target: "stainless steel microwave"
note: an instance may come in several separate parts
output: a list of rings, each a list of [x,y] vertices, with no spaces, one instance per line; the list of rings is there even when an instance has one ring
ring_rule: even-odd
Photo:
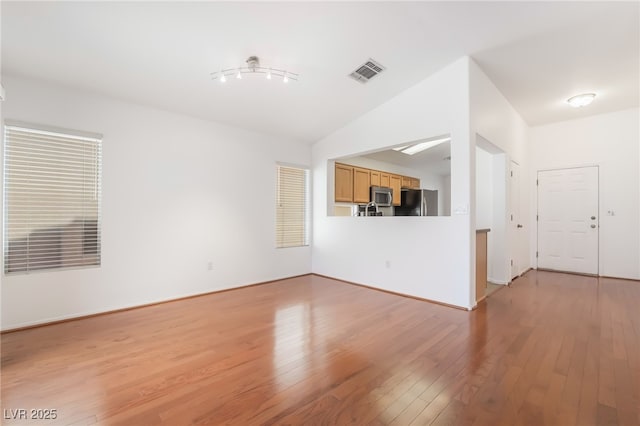
[[[375,186],[370,186],[370,201],[376,203],[380,207],[388,207],[392,206],[393,200],[393,192],[392,188],[387,187]]]

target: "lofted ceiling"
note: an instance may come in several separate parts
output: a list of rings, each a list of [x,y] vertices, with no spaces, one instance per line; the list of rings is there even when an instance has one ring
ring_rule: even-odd
[[[375,152],[363,155],[363,157],[379,161],[385,163],[395,164],[406,168],[410,168],[418,170],[427,170],[433,174],[441,176],[449,176],[451,173],[451,142],[446,142],[412,155],[409,155],[390,149]]]
[[[199,2],[2,2],[2,73],[36,78],[180,113],[311,143],[315,142],[464,55],[471,55],[530,126],[632,107],[639,105],[639,3],[603,2],[285,2],[281,3]],[[287,84],[261,79],[230,80],[224,84],[210,80],[210,72],[242,65],[251,54],[259,56],[264,66],[288,69],[301,75],[300,81]],[[388,68],[365,85],[346,76],[370,57]],[[574,93],[593,91],[599,95],[591,106],[576,111],[563,102]]]

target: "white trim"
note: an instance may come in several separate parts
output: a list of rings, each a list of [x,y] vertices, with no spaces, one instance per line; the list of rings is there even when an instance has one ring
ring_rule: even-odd
[[[102,134],[69,129],[61,128],[58,127],[31,123],[13,120],[5,120],[4,123],[5,127],[17,129],[21,129],[32,132],[41,132],[45,134],[63,135],[66,137],[73,137],[84,140],[96,141],[100,141],[104,138]]]
[[[559,167],[546,168],[538,169],[536,172],[536,179],[537,177],[539,172],[562,170],[581,168],[594,167],[599,167],[603,164],[601,163],[579,163],[581,164]]]

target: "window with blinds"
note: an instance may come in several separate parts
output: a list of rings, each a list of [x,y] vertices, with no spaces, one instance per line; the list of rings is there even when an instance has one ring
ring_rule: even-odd
[[[29,125],[12,125],[7,122],[5,126],[4,163],[4,273],[27,273],[32,271],[100,265],[101,257],[100,226],[101,194],[101,135],[86,136]]]
[[[276,248],[305,246],[309,245],[309,217],[310,213],[309,178],[309,169],[277,165],[277,198],[276,203],[277,207],[276,218]]]

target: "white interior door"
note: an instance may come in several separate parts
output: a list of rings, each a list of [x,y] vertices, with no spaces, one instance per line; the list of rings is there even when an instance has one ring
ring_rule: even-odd
[[[520,169],[518,163],[511,161],[510,163],[509,184],[510,197],[509,204],[509,222],[510,246],[510,254],[511,278],[517,277],[523,270],[523,260],[520,255],[521,251],[520,247],[526,240],[521,219],[520,196]]]
[[[598,243],[599,233],[598,200],[598,166],[564,169],[538,172],[538,268],[598,275]]]

